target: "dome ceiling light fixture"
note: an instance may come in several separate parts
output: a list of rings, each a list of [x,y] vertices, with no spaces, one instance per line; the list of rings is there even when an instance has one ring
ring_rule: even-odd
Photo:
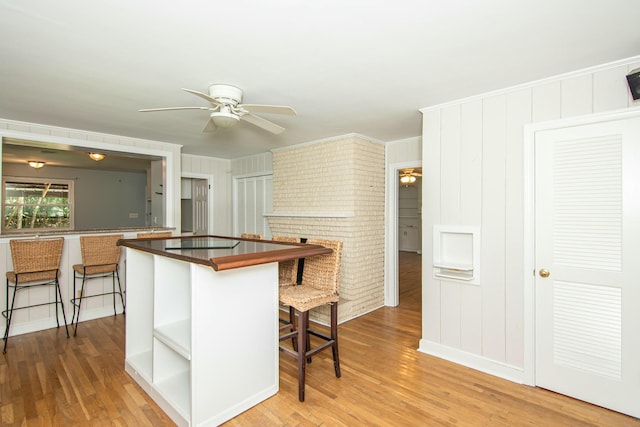
[[[88,155],[92,160],[96,161],[100,161],[104,159],[105,157],[105,155],[101,153],[90,152]]]
[[[45,164],[46,163],[42,161],[32,160],[27,161],[27,162],[29,166],[35,169],[39,169],[43,167]]]

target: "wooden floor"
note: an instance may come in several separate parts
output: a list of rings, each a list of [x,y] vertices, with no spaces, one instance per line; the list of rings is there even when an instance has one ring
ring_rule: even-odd
[[[306,401],[300,404],[297,399],[297,368],[292,358],[280,355],[280,393],[226,423],[227,426],[437,426],[442,425],[477,426],[640,426],[639,420],[541,389],[511,383],[416,351],[421,332],[420,255],[402,252],[400,260],[400,305],[396,308],[383,308],[341,325],[339,330],[342,378],[335,379],[329,352],[319,353],[308,367]],[[80,323],[77,337],[67,339],[62,330],[55,329],[11,338],[7,354],[0,358],[0,418],[2,426],[73,426],[80,425],[151,426],[174,425],[124,372],[124,315]]]

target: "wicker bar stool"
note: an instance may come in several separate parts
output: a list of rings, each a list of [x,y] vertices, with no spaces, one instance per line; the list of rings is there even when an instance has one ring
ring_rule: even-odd
[[[137,233],[136,237],[139,239],[156,238],[165,238],[172,237],[172,233],[170,232],[157,232],[155,233],[151,232],[145,233],[147,232],[140,232],[142,233]]]
[[[264,236],[262,234],[246,233],[242,233],[240,237],[244,239],[250,239],[259,240],[263,240]]]
[[[286,288],[297,284],[298,268],[299,260],[295,259],[296,260],[281,261],[278,266],[279,268],[279,292]],[[287,331],[291,332],[295,330],[295,311],[293,307],[289,305],[289,319],[279,319],[282,324],[279,331]],[[274,241],[290,243],[300,243],[300,239],[295,237],[283,236],[272,236],[272,240]],[[297,349],[295,340],[295,336],[293,339],[294,350]]]
[[[298,324],[295,331],[280,335],[280,350],[295,357],[298,362],[299,401],[303,402],[305,398],[305,378],[306,364],[311,361],[311,356],[331,346],[335,373],[337,378],[341,377],[338,349],[338,328],[337,315],[339,296],[339,278],[342,249],[342,241],[310,239],[306,243],[324,246],[331,249],[333,253],[311,257],[305,260],[302,282],[297,286],[291,286],[284,289],[280,292],[280,302],[294,308],[298,313]],[[330,336],[309,328],[309,310],[326,304],[330,304]],[[310,347],[309,334],[325,340],[322,344],[312,349]],[[297,350],[288,348],[281,343],[295,336],[297,340]]]
[[[11,240],[10,245],[14,270],[6,273],[7,286],[6,291],[6,309],[2,313],[7,320],[5,329],[3,353],[6,353],[9,332],[14,310],[51,304],[55,304],[57,328],[60,326],[58,304],[60,306],[67,335],[69,337],[68,329],[61,290],[58,278],[64,238]],[[38,286],[54,286],[55,301],[19,307],[15,307],[16,295],[19,291]],[[9,288],[13,289],[13,296],[9,298]]]
[[[88,236],[81,236],[80,240],[82,259],[82,264],[73,265],[74,275],[74,280],[73,297],[71,301],[74,306],[74,310],[72,323],[75,322],[74,331],[74,337],[77,333],[77,329],[82,302],[84,299],[107,295],[113,295],[113,299],[114,315],[116,315],[116,294],[119,294],[123,309],[123,315],[125,312],[125,303],[118,270],[121,252],[121,248],[117,245],[117,240],[124,238],[123,234],[116,235]],[[102,277],[111,277],[112,281],[112,291],[91,295],[85,295],[85,286],[88,280]],[[80,293],[76,293],[76,279],[82,279]],[[117,279],[118,285],[118,289],[116,292],[115,283]]]

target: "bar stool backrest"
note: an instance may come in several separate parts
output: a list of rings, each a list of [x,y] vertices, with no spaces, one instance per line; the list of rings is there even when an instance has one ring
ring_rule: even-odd
[[[240,237],[243,238],[248,239],[263,240],[264,236],[262,234],[246,233],[242,233]]]
[[[280,285],[291,285],[296,284],[297,280],[298,268],[298,259],[293,260],[283,261],[279,262],[279,281]],[[272,240],[275,241],[293,243],[300,243],[300,239],[296,237],[282,236],[272,236]]]
[[[303,271],[302,284],[320,290],[333,294],[338,295],[339,291],[340,271],[342,251],[343,243],[341,241],[317,239],[307,239],[306,244],[320,245],[332,249],[332,253],[305,258]]]
[[[85,268],[100,266],[113,266],[114,269],[119,262],[121,252],[121,248],[116,244],[118,240],[124,238],[123,234],[115,235],[85,236],[80,237],[82,259],[82,263]],[[93,274],[88,271],[87,274]],[[101,271],[93,271],[96,272],[103,272]]]
[[[28,273],[32,273],[28,277],[29,281],[55,278],[61,260],[64,238],[39,238],[35,239],[18,239],[10,241],[10,245],[13,264],[13,272],[18,275]],[[35,273],[42,273],[38,277]]]
[[[170,232],[160,232],[154,233],[152,232],[148,233],[140,232],[142,233],[137,233],[137,237],[138,239],[157,238],[165,238],[172,237],[172,233]]]

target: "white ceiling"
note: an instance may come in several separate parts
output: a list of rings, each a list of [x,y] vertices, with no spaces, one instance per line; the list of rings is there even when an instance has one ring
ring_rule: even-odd
[[[640,33],[637,22],[638,0],[387,0],[311,1],[289,0],[184,0],[180,1],[140,0],[46,0],[0,1],[0,118],[4,118],[182,144],[184,153],[232,158],[264,152],[274,148],[356,132],[385,142],[421,135],[420,108],[640,54]],[[289,105],[297,109],[298,116],[261,115],[287,128],[283,135],[272,135],[247,123],[213,133],[201,133],[209,114],[199,110],[140,113],[139,108],[208,105],[203,99],[179,90],[184,87],[205,92],[211,83],[232,84],[244,89],[244,102]]]

